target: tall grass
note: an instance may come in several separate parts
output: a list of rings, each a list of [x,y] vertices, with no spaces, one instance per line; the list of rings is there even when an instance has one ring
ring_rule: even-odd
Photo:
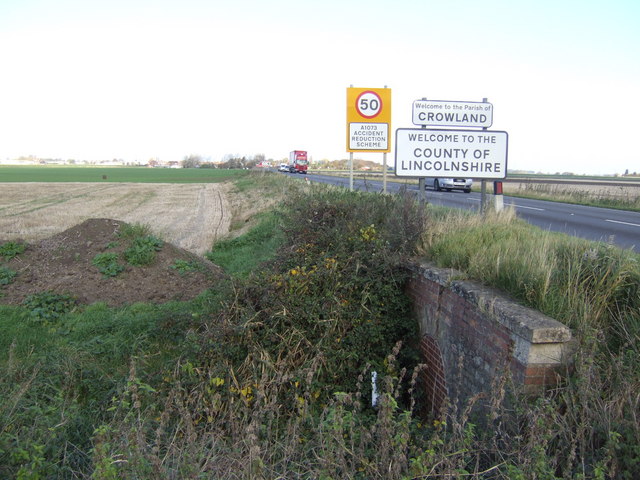
[[[587,325],[597,328],[613,328],[618,317],[640,312],[640,273],[639,256],[630,251],[621,250],[611,245],[586,241],[538,229],[516,218],[512,210],[501,214],[491,213],[483,217],[455,212],[444,214],[440,210],[432,213],[434,220],[423,236],[422,251],[440,265],[458,269],[472,277],[511,293],[528,305],[542,311],[574,328],[580,328]]]
[[[509,189],[506,194],[527,198],[531,198],[582,205],[587,205],[633,211],[640,211],[640,189],[637,185],[602,187],[583,185],[556,185],[540,183],[521,183],[517,189]]]

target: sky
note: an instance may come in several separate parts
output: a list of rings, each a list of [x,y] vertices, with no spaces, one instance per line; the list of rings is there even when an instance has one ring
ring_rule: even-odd
[[[553,173],[606,174],[640,171],[640,28],[640,3],[636,0],[447,0],[232,0],[0,0],[0,160],[22,156],[84,160],[180,160],[191,153],[218,161],[229,155],[264,155],[279,162],[292,150],[307,150],[313,160],[346,158],[346,93],[348,86],[392,89],[392,128],[419,128],[412,124],[412,104],[419,99],[473,102],[487,98],[493,105],[493,129],[509,134],[508,169]],[[354,154],[358,157],[382,162],[382,154]],[[393,143],[388,162],[394,164]]]

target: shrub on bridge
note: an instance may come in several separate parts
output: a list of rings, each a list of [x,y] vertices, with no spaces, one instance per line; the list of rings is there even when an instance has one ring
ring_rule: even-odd
[[[275,362],[273,374],[290,376],[300,382],[311,365],[320,363],[323,367],[315,373],[312,387],[318,404],[325,402],[337,391],[348,391],[367,365],[380,372],[386,371],[385,359],[398,340],[405,344],[399,355],[400,365],[411,368],[418,356],[412,348],[417,332],[403,288],[407,273],[403,263],[411,253],[423,227],[422,211],[411,199],[369,194],[350,193],[332,189],[319,189],[310,195],[292,197],[282,209],[282,223],[286,238],[277,258],[240,285],[232,308],[226,311],[224,319],[215,319],[210,343],[215,350],[229,346],[225,359],[236,359],[246,370],[246,384],[256,383],[264,364],[257,359],[268,358]]]

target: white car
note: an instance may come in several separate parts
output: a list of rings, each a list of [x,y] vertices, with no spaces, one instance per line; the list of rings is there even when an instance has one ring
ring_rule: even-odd
[[[278,171],[283,172],[289,172],[289,168],[288,164],[284,163],[281,163],[278,168]]]
[[[425,188],[430,187],[437,191],[445,190],[447,191],[456,190],[461,190],[466,193],[470,193],[473,182],[472,179],[458,178],[425,178]]]

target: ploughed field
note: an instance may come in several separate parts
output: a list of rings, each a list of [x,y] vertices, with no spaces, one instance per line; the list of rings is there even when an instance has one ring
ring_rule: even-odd
[[[99,183],[0,183],[0,240],[6,241],[20,239],[33,242],[61,232],[90,218],[108,218],[134,224],[138,223],[148,225],[153,233],[176,246],[200,255],[210,249],[215,239],[228,233],[231,218],[225,195],[227,186],[220,183],[181,184]]]

